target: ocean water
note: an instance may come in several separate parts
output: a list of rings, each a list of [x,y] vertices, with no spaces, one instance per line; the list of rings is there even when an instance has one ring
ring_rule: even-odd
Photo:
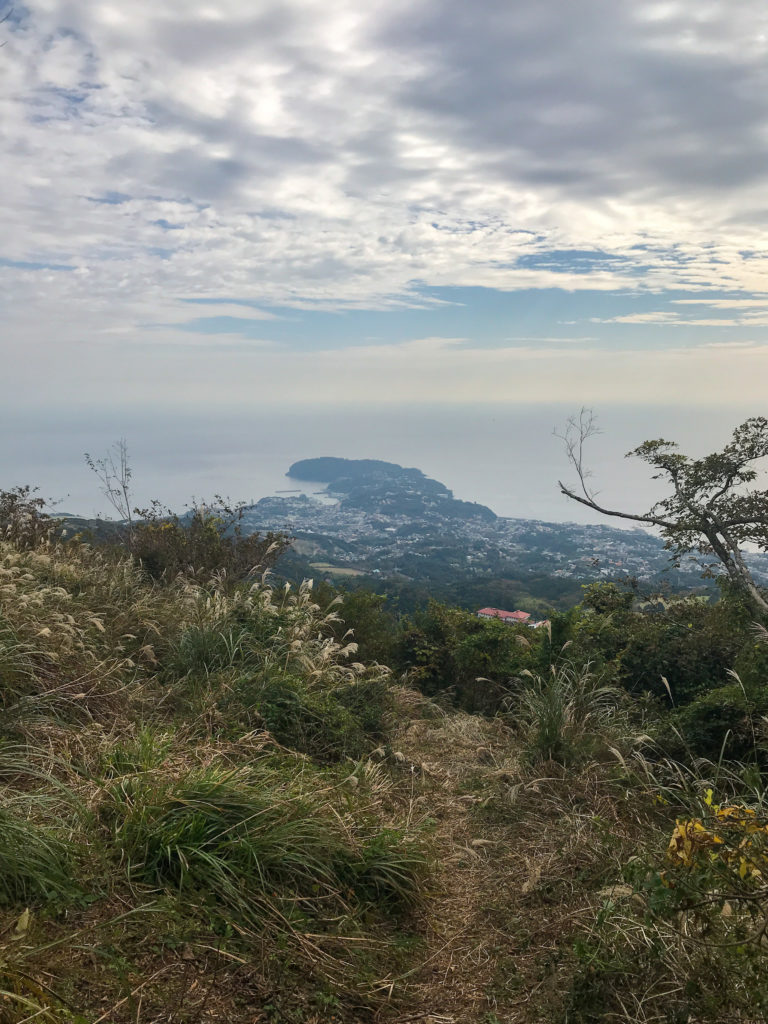
[[[212,414],[116,409],[81,412],[51,410],[43,416],[15,415],[13,428],[0,433],[0,488],[28,483],[40,488],[41,494],[59,501],[61,510],[86,516],[109,511],[96,478],[85,466],[84,451],[98,459],[118,437],[126,438],[132,466],[135,503],[141,506],[156,497],[174,509],[221,494],[244,502],[298,487],[311,493],[318,487],[293,482],[284,475],[292,462],[322,455],[383,459],[418,468],[450,487],[457,498],[485,503],[500,515],[553,521],[606,522],[604,518],[560,495],[557,480],[574,481],[561,442],[554,434],[578,408],[560,405],[419,407],[414,405],[387,408],[251,409]],[[596,409],[602,433],[590,441],[586,458],[594,473],[591,483],[604,504],[627,511],[645,511],[662,493],[642,462],[624,459],[626,451],[651,437],[678,440],[683,451],[700,456],[725,444],[733,427],[758,409],[627,406]]]

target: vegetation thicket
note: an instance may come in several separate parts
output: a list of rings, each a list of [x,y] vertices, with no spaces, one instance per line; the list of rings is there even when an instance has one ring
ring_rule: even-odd
[[[768,637],[753,594],[726,572],[718,602],[684,596],[659,598],[607,581],[585,587],[580,605],[537,630],[484,620],[434,601],[407,616],[395,615],[380,594],[276,583],[266,570],[286,538],[249,542],[219,510],[200,507],[188,517],[142,516],[90,537],[62,533],[28,488],[0,494],[0,1021],[75,1024],[192,1022],[526,1024],[754,1022],[768,1018]]]
[[[335,640],[336,611],[316,604],[310,586],[274,589],[263,575],[242,581],[204,565],[158,578],[123,546],[60,540],[29,490],[2,496],[0,559],[0,1021],[298,1020],[325,1019],[335,1010],[350,1015],[372,1013],[416,935],[416,912],[427,891],[428,861],[421,817],[380,767],[366,757],[387,734],[395,702],[387,668],[359,663],[351,636]],[[172,532],[189,530],[188,550],[195,550],[194,524],[171,523]]]

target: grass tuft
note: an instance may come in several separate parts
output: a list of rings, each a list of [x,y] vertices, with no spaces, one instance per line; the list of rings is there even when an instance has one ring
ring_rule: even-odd
[[[564,663],[553,667],[547,675],[525,674],[516,693],[508,702],[508,719],[514,724],[522,740],[524,752],[534,761],[550,761],[567,766],[605,755],[608,747],[620,741],[627,731],[626,715],[622,712],[622,693],[615,688],[600,684],[587,665],[581,668]]]
[[[33,812],[39,816],[46,811],[48,802],[38,797],[27,796],[13,800],[0,807],[0,905],[11,908],[42,904],[54,900],[62,902],[77,896],[80,891],[73,879],[74,848],[56,829],[45,825],[33,818]]]

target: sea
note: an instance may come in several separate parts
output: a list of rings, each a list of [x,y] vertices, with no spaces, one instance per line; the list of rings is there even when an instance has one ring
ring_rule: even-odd
[[[129,452],[134,504],[144,506],[155,498],[174,510],[220,495],[250,504],[265,496],[295,492],[316,493],[323,486],[291,480],[286,474],[293,461],[320,456],[381,459],[417,468],[448,486],[457,498],[483,503],[500,515],[553,522],[607,523],[606,519],[561,495],[557,480],[573,486],[577,482],[560,437],[570,417],[579,415],[580,408],[557,404],[473,406],[291,407],[213,410],[103,409],[49,409],[43,414],[15,414],[12,428],[0,433],[0,488],[30,484],[65,513],[88,516],[109,514],[110,509],[83,454],[101,459],[118,439],[124,438]],[[643,462],[623,456],[646,439],[663,438],[678,441],[683,452],[699,456],[726,444],[733,426],[762,411],[728,406],[705,408],[681,404],[677,406],[605,406],[594,410],[600,432],[585,445],[584,461],[591,474],[588,483],[602,504],[624,511],[643,512],[663,494]],[[612,519],[613,526],[632,526]]]

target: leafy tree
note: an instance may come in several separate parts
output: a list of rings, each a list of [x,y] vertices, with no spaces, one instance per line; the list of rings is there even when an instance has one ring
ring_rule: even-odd
[[[584,462],[585,442],[598,431],[592,411],[582,409],[578,419],[572,416],[561,436],[570,462],[579,479],[576,490],[559,482],[561,492],[571,499],[605,515],[622,518],[658,528],[677,563],[683,555],[696,551],[719,560],[732,586],[747,599],[753,611],[763,617],[768,616],[768,600],[753,578],[744,560],[742,548],[747,542],[768,551],[768,490],[746,488],[757,480],[760,471],[756,464],[768,456],[768,419],[759,416],[748,419],[733,431],[732,440],[720,451],[696,460],[679,452],[677,444],[662,439],[646,441],[628,453],[628,457],[639,457],[654,470],[653,478],[665,480],[670,492],[646,513],[640,514],[608,509],[598,502],[588,483],[591,474]]]

